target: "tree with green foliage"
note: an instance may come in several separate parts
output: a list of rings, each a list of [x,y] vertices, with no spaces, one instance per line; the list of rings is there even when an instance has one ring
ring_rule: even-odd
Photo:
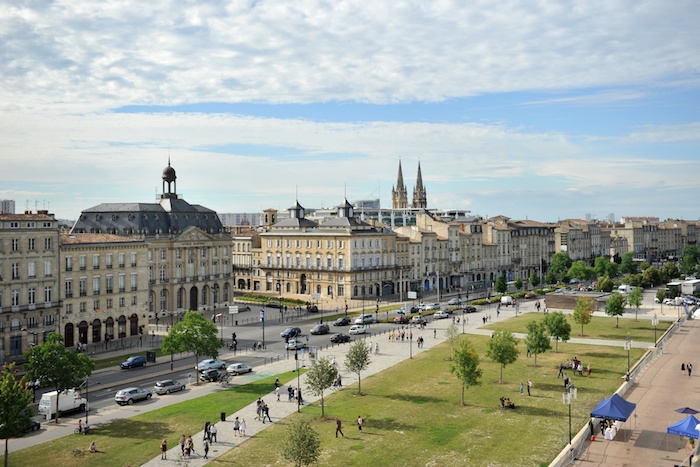
[[[518,277],[516,280],[514,285],[515,285],[516,290],[521,290],[523,287],[523,282],[522,278]]]
[[[666,297],[666,289],[660,288],[657,291],[655,296],[658,303],[663,303],[663,301]]]
[[[551,345],[549,337],[547,334],[547,329],[545,323],[542,321],[534,321],[534,320],[527,324],[528,333],[525,340],[527,348],[534,356],[534,363],[537,367],[537,356],[542,353],[546,352],[547,350],[551,349]]]
[[[219,350],[224,343],[217,337],[218,330],[215,324],[205,318],[200,314],[194,311],[188,311],[180,322],[173,325],[161,344],[161,349],[165,354],[170,353],[193,352],[195,363],[195,368],[201,356],[206,356],[217,359]],[[199,385],[199,378],[195,384]]]
[[[680,272],[686,276],[694,275],[696,272],[699,258],[698,249],[690,246],[685,246],[687,247],[683,248],[681,258],[679,264],[679,268]]]
[[[665,263],[661,270],[662,280],[664,282],[668,282],[681,276],[677,266],[674,262],[669,261]]]
[[[459,348],[455,351],[453,359],[454,363],[450,365],[450,372],[454,374],[462,383],[461,398],[461,404],[465,405],[465,389],[474,386],[481,384],[479,380],[482,375],[482,371],[479,366],[479,357],[475,348],[468,339],[461,340]]]
[[[610,297],[607,302],[605,308],[606,314],[612,317],[616,317],[616,328],[619,328],[619,317],[623,315],[626,302],[626,297],[622,294],[618,292],[614,292]]]
[[[634,256],[633,252],[625,252],[622,256],[622,261],[620,265],[620,272],[624,274],[633,274],[638,272],[638,266],[634,260]]]
[[[532,272],[530,276],[529,281],[532,286],[533,287],[537,287],[540,283],[540,277],[534,272]]]
[[[460,333],[458,328],[454,322],[452,322],[445,331],[445,335],[447,339],[450,344],[451,350],[451,359],[454,360],[455,346],[457,341],[459,337]]]
[[[511,332],[502,330],[496,330],[487,344],[487,350],[486,355],[493,361],[500,364],[500,383],[503,383],[503,371],[504,367],[515,362],[517,360],[519,353],[517,346],[518,346],[518,341]]]
[[[612,291],[614,287],[614,283],[612,279],[608,277],[600,277],[595,288],[599,291],[605,292],[609,292],[608,293]]]
[[[643,300],[643,295],[641,287],[634,287],[627,297],[627,301],[629,305],[635,307],[635,321],[639,320],[638,319],[638,311],[641,305]]]
[[[550,272],[552,272],[556,275],[563,275],[568,271],[571,266],[572,262],[567,252],[561,251],[554,254],[551,259]]]
[[[319,434],[313,428],[309,421],[301,419],[295,419],[290,422],[283,439],[280,454],[287,460],[293,463],[294,467],[301,467],[316,464],[321,454]]]
[[[15,364],[13,363],[9,364],[5,363],[0,376],[0,439],[5,439],[4,463],[5,467],[9,466],[9,451],[8,447],[9,439],[23,436],[31,424],[31,411],[30,406],[33,397],[32,390],[28,386],[26,380],[26,376],[20,379],[17,378],[14,370]]]
[[[345,365],[349,372],[357,374],[358,378],[358,390],[357,394],[361,394],[361,372],[367,368],[370,362],[370,353],[364,340],[356,340],[351,346],[346,354]]]
[[[566,274],[570,277],[585,281],[589,280],[595,276],[595,269],[589,266],[583,261],[580,260],[573,263]]]
[[[497,278],[495,282],[495,289],[497,293],[504,294],[507,290],[507,286],[506,277],[502,274],[497,277]]]
[[[642,275],[642,282],[645,287],[653,287],[656,285],[662,284],[661,283],[660,275],[658,269],[652,267],[648,267],[650,268],[645,269]]]
[[[592,318],[595,303],[592,298],[586,297],[578,297],[573,311],[573,318],[576,323],[581,325],[581,336],[584,336],[583,329],[584,325],[589,324]]]
[[[559,340],[565,342],[570,340],[571,326],[562,312],[550,312],[545,315],[544,319],[544,323],[549,334],[550,335],[555,338],[555,352],[558,352],[558,344]]]
[[[553,271],[550,270],[547,274],[546,273],[545,280],[546,284],[555,284],[556,282],[556,276]]]
[[[79,353],[72,349],[66,348],[62,337],[56,333],[49,333],[44,342],[29,349],[25,354],[27,361],[24,366],[31,381],[39,381],[41,387],[52,387],[58,392],[57,399],[57,407],[59,402],[60,394],[68,389],[79,387],[92,373],[95,367],[94,361],[83,353]],[[56,413],[55,420],[58,424],[59,413]]]
[[[323,357],[316,360],[312,367],[307,371],[305,376],[306,380],[306,385],[311,393],[321,398],[322,418],[325,418],[324,391],[330,388],[337,377],[338,372],[327,357]]]

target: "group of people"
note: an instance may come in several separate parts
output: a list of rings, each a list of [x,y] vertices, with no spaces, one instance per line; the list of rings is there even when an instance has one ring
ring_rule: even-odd
[[[265,422],[266,417],[270,423],[272,421],[269,414],[269,407],[260,397],[256,403],[257,407],[256,408],[256,415],[255,420],[261,420],[264,425]]]
[[[575,356],[570,360],[560,364],[558,378],[561,377],[568,378],[564,370],[571,369],[574,375],[578,373],[579,376],[584,376],[584,367],[581,361]],[[592,372],[592,368],[590,362],[585,369],[588,376],[590,376]]]
[[[235,417],[235,418],[233,426],[234,436],[238,437],[239,436],[244,437],[245,435],[246,427],[246,423],[244,418],[243,418],[239,420],[239,416]]]
[[[412,339],[412,332],[408,331],[408,335],[404,329],[402,329],[397,331],[392,331],[389,335],[389,340],[392,341],[404,341],[407,336],[409,340]]]
[[[692,373],[693,366],[692,363],[688,362],[687,363],[683,362],[682,364],[681,362],[681,372],[683,372],[687,371],[688,376],[690,377]]]
[[[501,408],[508,408],[515,409],[515,405],[510,399],[503,396],[500,397]]]
[[[483,323],[486,324],[489,322],[491,322],[491,316],[490,314],[488,315],[485,314],[482,318]]]
[[[189,458],[195,453],[194,442],[191,435],[186,437],[183,433],[180,438],[179,442],[181,449],[181,454],[183,458]],[[163,449],[167,450],[167,441],[164,439],[161,445],[162,458],[164,453]],[[165,445],[162,444],[165,443]]]

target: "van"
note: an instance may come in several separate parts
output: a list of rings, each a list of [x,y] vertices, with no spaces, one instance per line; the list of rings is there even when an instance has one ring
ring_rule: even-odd
[[[59,395],[57,391],[48,392],[43,394],[38,406],[38,412],[46,416],[47,420],[53,417],[57,414],[60,416],[65,412],[78,411],[84,412],[88,406],[87,400],[81,396],[79,392],[74,389],[68,389]]]
[[[618,292],[623,294],[627,294],[631,292],[632,291],[632,287],[629,285],[620,285],[618,288]]]
[[[501,305],[509,306],[513,305],[513,297],[511,296],[504,296],[502,297],[501,298]]]

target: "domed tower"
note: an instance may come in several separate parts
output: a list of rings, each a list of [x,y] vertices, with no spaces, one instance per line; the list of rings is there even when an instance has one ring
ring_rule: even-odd
[[[170,166],[170,157],[168,160],[168,165],[163,171],[162,175],[163,185],[161,198],[177,198],[176,189],[176,174],[175,169]],[[167,192],[166,189],[166,182],[167,184]],[[172,185],[172,192],[171,189],[171,183]]]

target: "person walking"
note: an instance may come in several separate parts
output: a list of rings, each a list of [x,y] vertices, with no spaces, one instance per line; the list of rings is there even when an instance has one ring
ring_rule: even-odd
[[[336,439],[338,437],[338,433],[340,433],[343,438],[344,436],[344,435],[342,431],[342,423],[340,419],[337,419],[336,422],[336,430],[335,435]]]
[[[362,416],[360,415],[358,415],[357,422],[359,432],[362,433],[363,431],[363,425],[364,421]]]
[[[167,439],[163,439],[160,445],[161,455],[161,460],[167,460],[167,448],[168,442],[167,444]]]
[[[280,402],[280,387],[276,385],[275,392],[277,398],[277,402]]]
[[[527,384],[527,391],[529,397],[531,394],[532,381],[528,379]]]
[[[239,427],[240,435],[244,437],[245,435],[246,427],[246,423],[244,418],[242,418],[240,424],[240,429]]]
[[[184,456],[185,452],[186,437],[183,433],[179,441],[179,443],[181,447],[181,455]]]
[[[521,395],[521,397],[524,393],[524,384],[521,382],[519,390],[519,395]]]
[[[689,378],[691,375],[693,366],[692,365],[689,361],[686,365],[686,367],[688,374]]]
[[[211,424],[209,429],[210,433],[209,439],[211,443],[217,442],[217,437],[218,429],[216,425],[215,424]]]
[[[266,403],[263,408],[264,413],[263,418],[263,423],[265,422],[265,418],[266,416],[268,420],[271,424],[272,421],[269,415],[269,407]]]
[[[209,445],[209,443],[207,439],[204,439],[203,444],[204,455],[203,457],[204,459],[208,459]]]
[[[238,437],[240,434],[240,426],[239,417],[236,417],[233,424],[233,428],[234,436]]]

